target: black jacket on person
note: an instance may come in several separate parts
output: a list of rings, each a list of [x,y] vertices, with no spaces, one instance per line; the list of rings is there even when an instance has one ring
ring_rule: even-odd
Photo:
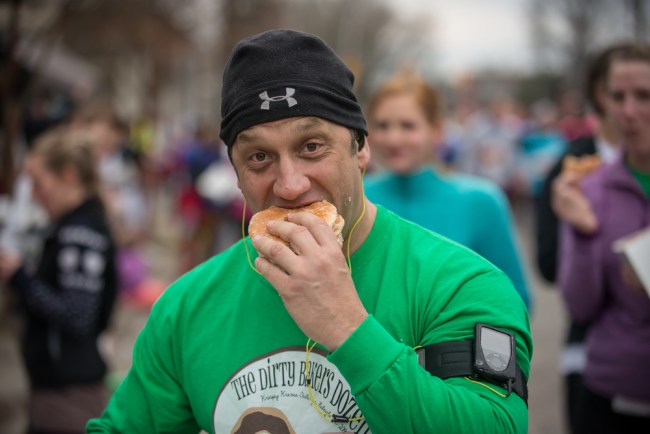
[[[106,371],[106,365],[98,350],[97,337],[107,326],[116,296],[117,280],[114,245],[101,201],[96,197],[91,197],[75,209],[66,214],[55,223],[45,240],[41,257],[34,276],[29,276],[22,267],[11,277],[10,284],[17,292],[19,300],[26,313],[26,329],[22,344],[23,353],[32,388],[49,388],[102,381]]]
[[[569,143],[569,147],[565,155],[559,159],[549,172],[545,180],[536,204],[536,260],[538,268],[542,276],[549,282],[555,282],[556,278],[558,255],[558,239],[559,223],[558,218],[552,208],[551,201],[552,183],[562,170],[562,164],[564,156],[569,155],[578,156],[596,154],[597,150],[594,137],[590,136],[583,136]]]

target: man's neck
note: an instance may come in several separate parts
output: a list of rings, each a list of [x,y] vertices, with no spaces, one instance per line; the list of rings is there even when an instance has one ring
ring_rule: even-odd
[[[371,203],[368,199],[365,199],[365,212],[360,222],[354,230],[349,236],[351,236],[350,243],[350,256],[364,243],[372,228],[376,217],[377,209],[375,205]],[[344,253],[347,257],[347,240],[345,240],[343,245]]]

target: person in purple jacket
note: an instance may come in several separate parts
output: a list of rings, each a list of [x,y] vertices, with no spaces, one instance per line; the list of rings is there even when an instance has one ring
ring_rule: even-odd
[[[579,322],[588,323],[586,370],[584,374],[585,389],[578,405],[579,433],[650,433],[650,299],[641,284],[612,248],[616,240],[650,225],[650,44],[631,44],[614,52],[606,76],[607,109],[621,136],[622,152],[618,158],[581,180],[570,173],[564,173],[557,178],[554,187],[554,207],[566,218],[561,229],[559,284],[572,318]]]

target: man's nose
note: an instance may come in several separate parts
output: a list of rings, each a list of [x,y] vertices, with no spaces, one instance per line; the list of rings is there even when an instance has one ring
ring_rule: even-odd
[[[310,180],[305,174],[300,165],[292,161],[284,160],[278,166],[277,176],[273,187],[273,191],[276,196],[282,199],[289,201],[297,199],[298,197],[309,190],[310,186]]]

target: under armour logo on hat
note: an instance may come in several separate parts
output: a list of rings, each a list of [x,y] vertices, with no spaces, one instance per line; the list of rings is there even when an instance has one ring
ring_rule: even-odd
[[[287,101],[289,108],[295,105],[298,103],[296,99],[292,97],[295,93],[295,89],[286,87],[285,96],[279,96],[269,97],[267,90],[259,94],[259,98],[263,101],[261,105],[260,109],[265,110],[270,110],[270,102]]]

